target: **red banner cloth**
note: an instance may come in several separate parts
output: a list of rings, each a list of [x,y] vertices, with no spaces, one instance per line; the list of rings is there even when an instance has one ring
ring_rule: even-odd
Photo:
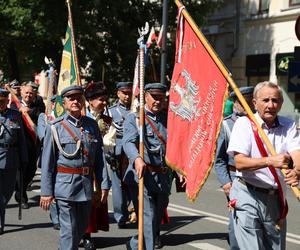
[[[217,139],[223,114],[223,108],[227,91],[227,84],[226,80],[216,64],[184,16],[179,14],[176,47],[176,60],[171,83],[168,116],[168,135],[166,153],[166,160],[169,166],[187,177],[186,191],[187,195],[190,200],[195,200],[201,188],[205,182],[213,165]]]

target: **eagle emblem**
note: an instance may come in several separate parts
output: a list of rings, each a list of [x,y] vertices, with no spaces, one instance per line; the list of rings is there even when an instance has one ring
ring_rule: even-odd
[[[187,120],[190,122],[200,115],[200,110],[198,106],[200,102],[200,97],[197,101],[196,97],[197,98],[199,88],[193,80],[190,75],[186,70],[181,71],[181,76],[184,77],[185,81],[185,87],[180,87],[177,81],[173,87],[173,91],[178,93],[180,97],[180,102],[177,104],[171,101],[169,106],[171,110],[172,111],[177,115],[178,115],[183,118],[181,119]]]

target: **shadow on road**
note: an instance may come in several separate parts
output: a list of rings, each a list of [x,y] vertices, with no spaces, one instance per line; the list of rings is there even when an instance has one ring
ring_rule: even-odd
[[[6,224],[6,228],[8,227],[12,227],[16,229],[5,229],[5,233],[10,233],[22,231],[34,229],[39,228],[50,228],[52,227],[52,223],[39,223],[35,224],[24,225],[14,224]]]

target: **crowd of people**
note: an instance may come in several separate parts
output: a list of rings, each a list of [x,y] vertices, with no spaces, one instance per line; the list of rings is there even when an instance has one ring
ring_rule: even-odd
[[[34,177],[37,167],[41,167],[41,188],[40,207],[45,210],[49,210],[54,229],[60,229],[59,250],[77,249],[81,246],[88,250],[96,249],[91,234],[99,230],[108,231],[109,227],[107,201],[109,190],[112,189],[113,214],[119,229],[127,228],[129,223],[137,222],[132,210],[138,215],[138,185],[140,178],[144,176],[144,248],[148,250],[161,248],[160,226],[166,214],[172,181],[173,172],[166,164],[164,159],[166,150],[167,132],[167,87],[160,83],[149,83],[145,85],[145,122],[143,132],[144,154],[142,158],[139,151],[139,113],[131,111],[132,93],[132,82],[117,82],[116,87],[117,100],[109,107],[108,102],[108,92],[103,82],[92,82],[83,88],[75,84],[65,88],[60,92],[65,113],[56,119],[53,112],[57,96],[52,96],[50,111],[46,109],[43,99],[38,95],[38,86],[32,82],[26,82],[21,85],[16,80],[0,89],[0,235],[5,232],[5,208],[15,190],[15,199],[24,210],[29,208],[27,190]],[[298,185],[300,174],[300,138],[294,121],[278,115],[283,102],[283,93],[278,85],[268,82],[262,82],[253,87],[239,88],[254,113],[256,118],[278,154],[274,156],[263,145],[255,124],[240,103],[235,93],[230,93],[233,100],[233,113],[223,119],[217,143],[215,169],[230,206],[229,241],[231,249],[285,249],[287,203],[285,197],[285,183],[294,186]],[[126,249],[138,249],[138,235],[134,235],[126,244]],[[30,124],[23,116],[29,116],[31,122],[37,127],[35,136],[29,128]],[[281,174],[281,169],[285,169],[286,175]]]

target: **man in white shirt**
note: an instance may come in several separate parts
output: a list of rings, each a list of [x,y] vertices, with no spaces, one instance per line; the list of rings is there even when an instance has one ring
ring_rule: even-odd
[[[234,228],[240,249],[285,249],[286,228],[285,213],[285,182],[293,186],[298,185],[300,162],[300,138],[297,131],[295,122],[287,118],[277,115],[281,108],[283,101],[282,91],[278,85],[270,82],[262,82],[257,84],[254,90],[254,96],[253,103],[257,112],[255,116],[264,131],[278,154],[274,157],[268,152],[265,146],[259,147],[259,140],[261,140],[257,133],[255,126],[248,117],[242,117],[237,120],[233,128],[227,153],[234,156],[237,172],[237,178],[234,180],[230,194],[230,198],[234,207],[233,211],[234,223]],[[286,168],[292,161],[294,169],[287,169],[285,179],[280,170],[280,168]],[[281,226],[279,230],[278,225]]]

